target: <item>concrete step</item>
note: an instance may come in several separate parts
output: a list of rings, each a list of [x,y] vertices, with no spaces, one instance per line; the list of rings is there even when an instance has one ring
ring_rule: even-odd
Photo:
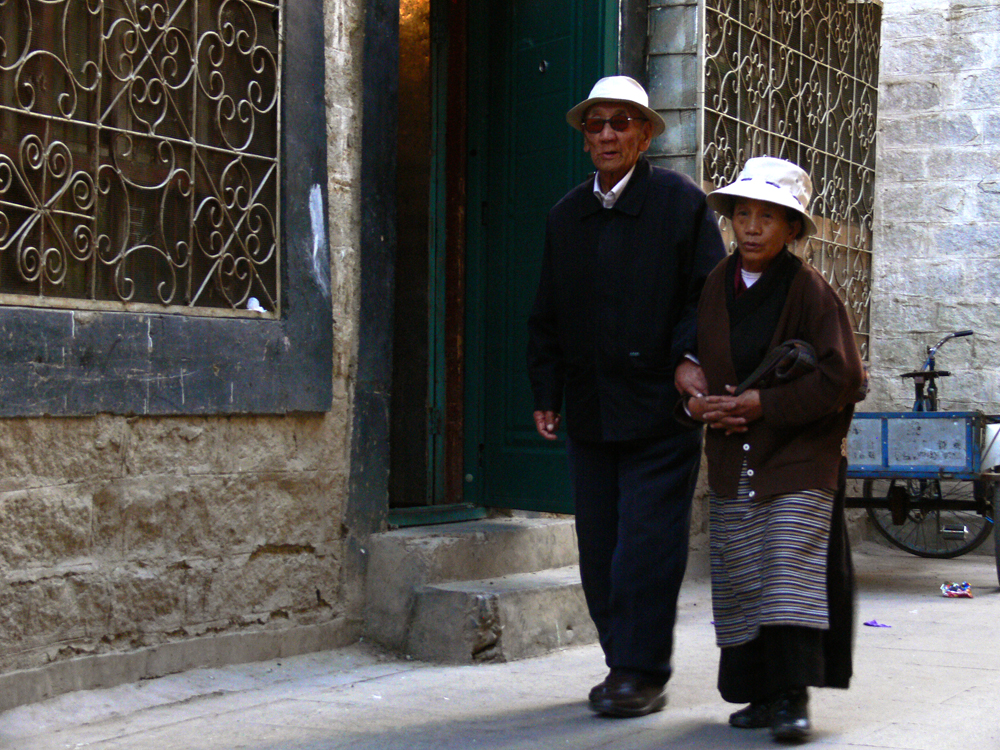
[[[541,571],[515,574],[485,579],[432,584],[417,592],[412,625],[407,636],[406,653],[426,661],[460,663],[501,662],[541,655],[566,646],[594,643],[597,637],[596,630],[588,614],[577,565]]]
[[[402,528],[372,536],[368,546],[369,568],[380,575],[386,572],[385,568],[397,569],[404,565],[421,584],[469,578],[472,572],[477,578],[540,570],[574,564],[578,561],[573,518],[534,518],[512,517],[487,519],[459,523]]]
[[[581,642],[576,632],[591,622],[577,615],[582,598],[577,574],[565,571],[578,563],[574,523],[571,518],[527,518],[513,517],[396,530],[373,536],[367,546],[365,636],[390,648],[419,657],[451,661],[518,658],[565,645],[571,634],[557,630],[572,627],[574,642]],[[542,651],[504,645],[523,639],[519,636],[488,635],[499,627],[526,632],[533,626],[516,624],[530,620],[550,630],[544,635],[540,632],[524,638]],[[435,645],[456,638],[454,647]],[[491,612],[500,618],[490,626]]]

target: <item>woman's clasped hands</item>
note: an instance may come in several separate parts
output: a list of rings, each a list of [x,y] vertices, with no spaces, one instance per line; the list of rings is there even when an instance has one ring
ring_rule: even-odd
[[[692,396],[687,401],[688,410],[692,417],[707,424],[710,428],[725,430],[727,435],[747,431],[749,424],[762,417],[763,413],[760,401],[760,392],[756,389],[749,389],[737,396],[729,395],[706,396],[702,395]],[[725,386],[730,395],[737,389],[733,386]]]
[[[675,373],[675,384],[677,391],[687,397],[686,408],[692,418],[704,422],[711,428],[725,430],[727,435],[747,431],[749,424],[763,416],[759,389],[749,389],[738,395],[707,395],[708,385],[704,372],[699,363],[686,358],[679,364]],[[726,386],[726,390],[731,394],[736,391],[736,386]]]

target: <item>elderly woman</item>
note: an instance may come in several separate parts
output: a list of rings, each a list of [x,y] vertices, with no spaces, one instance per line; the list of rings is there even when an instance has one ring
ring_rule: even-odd
[[[810,733],[807,686],[847,688],[852,671],[853,579],[843,517],[843,446],[865,376],[847,311],[835,292],[817,271],[789,251],[789,245],[817,230],[807,210],[812,181],[800,167],[778,158],[750,158],[736,182],[709,195],[709,205],[730,220],[739,250],[721,262],[706,280],[698,311],[697,353],[679,367],[676,377],[681,392],[686,394],[685,415],[709,425],[705,448],[710,492],[710,534],[713,603],[717,642],[721,649],[718,687],[725,701],[749,704],[729,717],[736,728],[770,728],[775,740],[805,740]],[[789,339],[807,342],[815,352],[815,366],[795,379],[747,383],[770,352]]]

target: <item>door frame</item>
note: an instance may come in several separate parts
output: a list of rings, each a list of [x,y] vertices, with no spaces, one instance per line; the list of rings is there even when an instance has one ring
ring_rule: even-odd
[[[394,304],[396,233],[396,136],[398,121],[399,0],[366,0],[362,60],[362,98],[360,195],[364,204],[359,235],[359,309],[357,321],[356,374],[352,407],[350,476],[344,519],[349,528],[348,563],[359,567],[364,565],[364,538],[385,528],[388,519],[389,423],[392,389],[392,348]],[[607,31],[613,38],[615,26],[620,30],[617,70],[646,83],[647,24],[648,0],[619,0],[618,24],[606,24]],[[446,202],[450,220],[446,251],[465,261],[465,227],[472,222],[463,183],[455,193],[449,183]],[[434,506],[392,521],[401,525],[438,523],[485,515],[485,510],[475,504],[475,497],[463,491],[464,503]],[[449,482],[456,482],[464,490],[464,433],[477,429],[481,414],[471,413],[466,405],[464,414],[447,416],[444,424],[449,445],[456,445],[457,464],[448,469]],[[449,158],[464,160],[469,150],[466,143],[450,139],[455,153]],[[465,168],[452,173],[452,160],[446,170],[449,180],[466,181]],[[474,0],[458,0],[450,5],[464,9]],[[470,27],[461,54],[474,33]],[[461,331],[462,318],[449,325]],[[483,29],[476,27],[477,39],[482,39]],[[449,58],[453,58],[458,49],[450,47]],[[615,0],[604,0],[613,11]],[[465,307],[467,294],[457,300]],[[470,379],[466,371],[458,382]],[[461,491],[451,485],[448,493]],[[448,287],[446,295],[457,293]]]

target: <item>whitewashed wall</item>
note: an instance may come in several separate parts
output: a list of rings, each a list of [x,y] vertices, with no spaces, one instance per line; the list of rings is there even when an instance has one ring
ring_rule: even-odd
[[[951,330],[971,328],[975,336],[950,342],[939,353],[938,366],[955,374],[941,383],[942,408],[1000,411],[1000,114],[1000,0],[884,0],[883,13],[879,114],[879,143],[876,188],[871,353],[872,393],[865,410],[909,408],[912,394],[898,373],[918,367],[926,347]]]

